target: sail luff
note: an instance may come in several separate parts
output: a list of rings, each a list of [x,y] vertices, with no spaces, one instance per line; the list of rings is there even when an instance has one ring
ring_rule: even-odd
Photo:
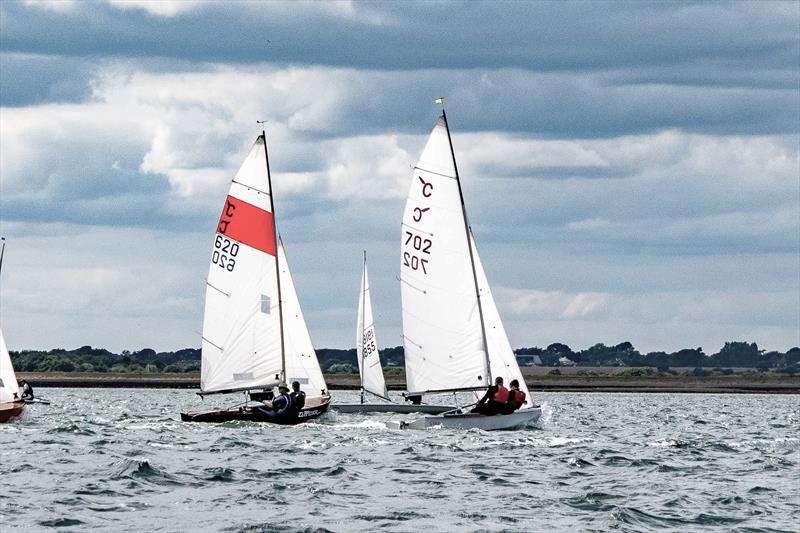
[[[360,328],[361,352],[359,360],[360,372],[360,385],[361,389],[360,400],[362,404],[365,402],[364,376],[366,369],[366,364],[363,346],[363,341],[365,332],[366,284],[366,250],[364,250],[363,255],[362,280],[360,300]]]
[[[279,260],[276,252],[275,260],[278,306],[278,320],[280,332],[281,365],[282,379],[286,380],[286,365],[285,342],[283,312]],[[262,128],[262,136],[264,144],[265,161],[267,173],[268,191],[270,199],[270,207],[273,222],[272,226],[273,236],[273,242],[278,242],[277,227],[275,220],[274,197],[272,188],[270,167],[265,130]]]
[[[380,360],[375,331],[374,317],[371,304],[369,280],[365,250],[362,274],[362,280],[359,301],[356,347],[357,357],[361,379],[361,399],[364,404],[364,392],[369,393],[389,401],[388,392],[385,381]]]
[[[487,381],[490,385],[492,381],[491,365],[483,312],[472,246],[468,246],[478,310],[480,320],[481,332],[485,356],[485,372]],[[445,110],[443,108],[442,115],[446,131],[456,179],[462,210],[464,227],[468,243],[471,243],[470,229],[458,170],[450,132]]]

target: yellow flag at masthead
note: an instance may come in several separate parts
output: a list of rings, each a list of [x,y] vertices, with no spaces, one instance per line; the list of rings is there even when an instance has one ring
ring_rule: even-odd
[[[435,99],[435,104],[442,105],[443,105],[445,99],[440,97]]]

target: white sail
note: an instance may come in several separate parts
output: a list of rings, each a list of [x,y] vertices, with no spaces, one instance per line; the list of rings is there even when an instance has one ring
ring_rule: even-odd
[[[490,287],[481,262],[473,236],[470,234],[478,284],[479,288],[490,362],[491,374],[494,378],[500,376],[504,378],[504,384],[507,388],[513,379],[518,379],[520,386],[520,390],[524,392],[528,404],[523,406],[523,408],[532,406],[528,390],[517,361],[510,344],[492,295]]]
[[[20,399],[21,395],[15,372],[11,360],[3,335],[2,330],[0,330],[0,403],[12,402],[16,400]]]
[[[388,391],[386,387],[378,351],[371,302],[366,256],[364,260],[358,310],[358,316],[356,337],[357,360],[364,390],[381,397],[388,398]]]
[[[284,335],[286,348],[285,352],[286,362],[286,381],[290,383],[295,380],[300,382],[302,388],[308,397],[322,396],[324,390],[327,395],[327,387],[307,327],[299,302],[282,242],[279,238],[278,256],[280,267],[281,290],[283,301]]]
[[[468,242],[454,163],[445,122],[440,117],[430,136],[414,171],[401,227],[401,286],[404,344],[406,365],[407,387],[410,392],[418,392],[488,386],[486,358]]]
[[[207,282],[203,331],[201,377],[201,389],[204,393],[246,389],[269,386],[282,379],[281,343],[273,221],[271,210],[264,137],[259,136],[233,180],[215,233]]]

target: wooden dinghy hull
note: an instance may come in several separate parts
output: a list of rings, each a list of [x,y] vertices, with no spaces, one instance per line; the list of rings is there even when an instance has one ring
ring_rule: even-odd
[[[199,412],[199,411],[181,413],[181,420],[187,422],[202,422],[217,423],[233,421],[263,422],[281,425],[296,425],[319,417],[327,411],[330,404],[330,397],[317,401],[307,401],[307,405],[295,416],[274,417],[266,415],[257,404],[249,404],[223,410]]]
[[[24,409],[24,404],[20,403],[0,403],[0,423],[4,423],[12,420],[18,417],[23,413]]]
[[[447,414],[439,416],[424,417],[408,422],[400,422],[399,429],[426,429],[435,428],[458,429],[480,429],[489,431],[515,429],[536,423],[541,415],[541,407],[532,407],[532,408],[516,411],[510,414],[489,416],[475,413],[455,414]]]
[[[341,404],[335,403],[331,405],[331,409],[343,413],[387,413],[410,414],[418,413],[427,414],[439,414],[457,409],[455,406],[430,405],[426,404],[369,404]]]

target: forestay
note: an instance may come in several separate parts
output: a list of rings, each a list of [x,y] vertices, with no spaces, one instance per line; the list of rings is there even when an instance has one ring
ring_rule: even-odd
[[[435,126],[415,167],[401,227],[401,287],[404,343],[408,391],[416,392],[488,386],[486,359],[476,293],[459,190],[445,122],[441,117]]]
[[[365,256],[363,268],[359,301],[356,339],[357,355],[363,390],[388,399],[388,391],[386,387],[378,351],[371,302],[367,265]]]
[[[528,404],[522,408],[531,407],[531,402],[529,392],[515,356],[508,339],[498,311],[474,241],[474,237],[470,233],[472,244],[476,273],[481,301],[490,362],[491,376],[503,376],[505,387],[509,387],[510,381],[514,379],[519,380],[520,390],[524,392]]]
[[[282,377],[281,342],[273,220],[271,210],[264,137],[259,136],[232,182],[215,233],[207,282],[202,347],[201,391],[205,393],[233,390],[242,390],[272,385]]]
[[[2,330],[0,330],[0,403],[12,402],[20,398],[20,391],[15,373],[3,335]]]
[[[280,275],[283,304],[284,336],[286,345],[286,382],[290,383],[295,380],[301,383],[301,387],[309,397],[321,396],[324,389],[327,395],[327,387],[307,327],[299,302],[289,267],[283,243],[279,238],[278,258],[280,266]]]

